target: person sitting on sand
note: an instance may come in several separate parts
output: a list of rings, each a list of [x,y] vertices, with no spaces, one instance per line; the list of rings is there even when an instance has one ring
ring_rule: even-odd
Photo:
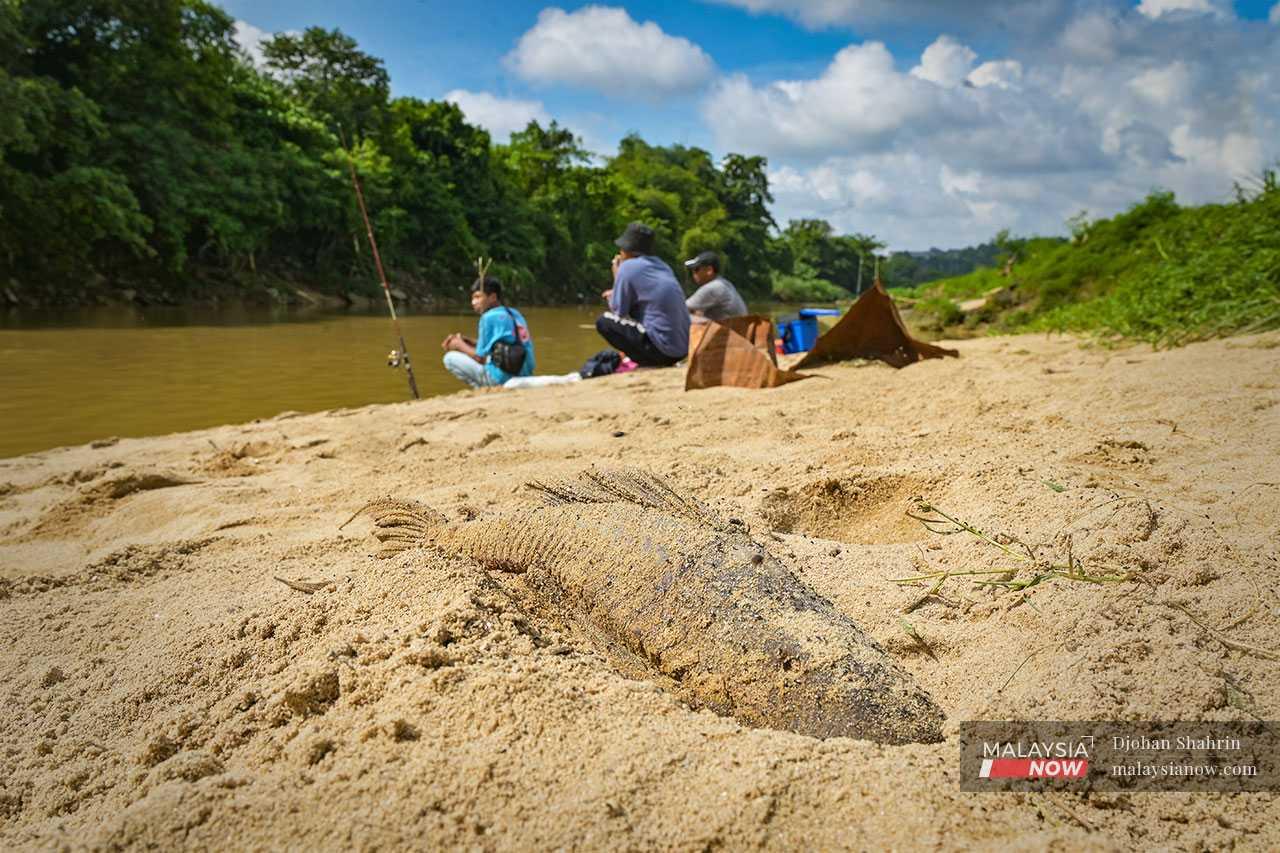
[[[683,292],[671,268],[653,253],[655,237],[653,229],[643,223],[631,222],[615,243],[621,250],[614,258],[612,264],[614,279],[613,287],[602,294],[611,308],[596,320],[597,331],[610,345],[624,353],[640,366],[664,367],[674,365],[688,355],[690,317],[685,304]]]
[[[533,342],[525,319],[519,311],[502,304],[500,282],[489,275],[472,283],[471,306],[479,316],[477,340],[473,341],[456,332],[450,335],[441,343],[445,353],[443,360],[445,369],[472,388],[500,386],[515,376],[526,377],[532,375],[535,365]]]
[[[686,304],[694,322],[719,321],[732,317],[746,315],[748,311],[746,304],[733,285],[720,274],[720,259],[714,251],[704,251],[684,263],[698,289],[688,299]]]

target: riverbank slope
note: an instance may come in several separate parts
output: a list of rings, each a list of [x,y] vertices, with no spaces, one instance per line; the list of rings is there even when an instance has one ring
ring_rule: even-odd
[[[685,393],[680,371],[645,371],[558,388],[465,394],[69,448],[0,461],[0,680],[0,844],[25,848],[54,845],[368,848],[393,846],[898,848],[1083,846],[1276,847],[1279,809],[1274,795],[976,795],[959,793],[957,731],[962,719],[1255,719],[1280,708],[1280,665],[1275,662],[1280,494],[1280,334],[1206,342],[1173,351],[1089,348],[1072,339],[1027,336],[960,341],[961,357],[893,370],[877,363],[828,366],[822,376],[769,391],[722,389]],[[851,616],[932,694],[947,715],[944,744],[894,747],[755,729],[683,706],[650,682],[625,678],[585,634],[538,614],[516,576],[491,577],[470,561],[417,552],[378,562],[365,521],[338,528],[365,501],[385,495],[418,499],[457,519],[534,502],[524,482],[573,475],[591,464],[645,466],[746,523],[793,571]],[[1041,555],[1142,579],[1103,586],[1057,579],[1017,592],[979,590],[957,577],[904,618],[900,612],[927,591],[890,582],[915,573],[986,569],[1008,560],[973,537],[932,535],[904,514],[916,495],[986,531],[1033,545]],[[274,579],[322,583],[312,595]]]

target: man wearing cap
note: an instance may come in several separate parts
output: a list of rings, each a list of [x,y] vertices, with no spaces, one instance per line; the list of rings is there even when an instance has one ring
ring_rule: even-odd
[[[687,307],[695,322],[718,321],[731,317],[746,315],[748,311],[746,304],[733,285],[720,274],[720,260],[714,251],[705,251],[684,262],[698,288],[687,300]]]
[[[664,261],[652,254],[655,240],[654,230],[642,223],[632,222],[615,242],[620,251],[612,263],[614,286],[603,294],[611,309],[596,319],[596,329],[612,347],[623,352],[640,366],[664,367],[673,365],[687,356],[689,341],[690,318],[681,288],[672,270]]]

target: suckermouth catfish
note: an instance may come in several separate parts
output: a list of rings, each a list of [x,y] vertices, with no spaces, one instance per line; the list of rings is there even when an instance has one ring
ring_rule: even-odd
[[[545,505],[455,524],[421,503],[388,499],[375,501],[360,511],[371,514],[384,556],[423,547],[470,558],[491,571],[523,573],[528,584],[561,613],[627,650],[688,704],[733,717],[745,725],[780,729],[820,738],[843,736],[894,744],[941,741],[942,710],[862,629],[756,543],[740,520],[723,519],[701,501],[680,494],[657,476],[636,470],[590,471],[575,482],[528,485],[544,494]]]

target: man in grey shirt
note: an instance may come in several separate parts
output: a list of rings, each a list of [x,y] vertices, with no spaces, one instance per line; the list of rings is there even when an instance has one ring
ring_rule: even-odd
[[[698,288],[685,302],[695,322],[708,320],[719,321],[731,317],[744,315],[749,313],[746,304],[733,285],[720,274],[720,260],[715,252],[705,251],[686,261],[685,265]]]

